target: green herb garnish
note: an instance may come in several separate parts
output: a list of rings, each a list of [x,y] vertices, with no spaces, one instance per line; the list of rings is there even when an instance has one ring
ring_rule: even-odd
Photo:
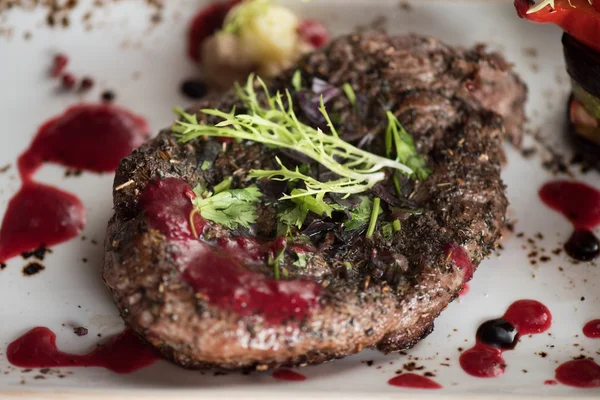
[[[212,166],[212,162],[208,161],[209,160],[204,160],[201,165],[200,168],[202,171],[206,171],[207,170]]]
[[[199,213],[203,218],[222,225],[229,229],[236,229],[240,226],[249,228],[251,224],[256,222],[257,218],[255,203],[259,200],[262,195],[257,187],[252,186],[242,189],[227,189],[213,195],[209,193],[207,197],[203,197],[206,193],[204,187],[198,186],[194,190],[197,196],[192,202],[194,206],[190,219],[193,223],[193,217],[195,213]],[[195,229],[192,222],[192,229]],[[196,232],[193,233],[197,236]]]
[[[302,268],[306,267],[312,256],[311,254],[304,252],[295,252],[295,254],[297,258],[297,260],[293,262],[293,265],[298,266],[296,267]]]
[[[388,125],[386,131],[385,145],[386,149],[386,155],[390,158],[394,157],[397,162],[407,165],[410,169],[414,171],[414,176],[422,180],[426,179],[429,175],[430,171],[426,166],[425,159],[417,153],[412,137],[410,135],[391,111],[387,111],[386,115],[388,119]]]
[[[345,223],[345,230],[350,231],[358,229],[362,227],[368,223],[371,217],[373,206],[373,200],[367,196],[360,196],[360,203],[358,207],[350,211],[351,219]],[[383,212],[380,209],[379,212]]]
[[[345,94],[352,106],[356,109],[356,102],[357,100],[356,95],[352,87],[349,83],[344,83],[342,88]]]
[[[292,96],[288,90],[271,95],[263,81],[251,75],[244,88],[236,84],[237,97],[246,105],[247,113],[225,112],[215,109],[202,109],[201,113],[220,118],[220,122],[212,126],[198,121],[197,116],[176,110],[182,119],[175,122],[172,128],[180,141],[187,142],[200,137],[225,137],[261,143],[271,148],[283,148],[296,151],[320,163],[340,178],[322,182],[308,175],[309,171],[299,168],[289,169],[276,157],[280,170],[252,170],[248,177],[287,181],[293,185],[290,193],[283,196],[280,200],[291,200],[292,204],[284,206],[278,214],[280,225],[287,226],[286,235],[291,227],[301,228],[309,211],[321,216],[331,216],[332,211],[340,206],[324,201],[324,196],[330,192],[347,196],[366,192],[385,178],[384,169],[389,168],[394,173],[425,179],[429,174],[425,161],[416,151],[413,140],[391,112],[387,112],[388,124],[385,140],[387,158],[369,152],[356,147],[340,138],[325,108],[322,96],[319,110],[327,123],[329,134],[300,122],[294,111]],[[231,182],[215,186],[215,196],[196,199],[198,211],[206,218],[230,227],[240,225],[247,227],[256,220],[253,203],[261,194],[255,188],[255,199],[249,202],[238,198],[232,210],[221,203],[226,200],[216,197],[222,194],[230,201],[235,200],[238,192],[228,189]],[[346,230],[359,229],[370,221],[367,236],[371,237],[375,228],[378,216],[381,212],[380,199],[371,200],[366,196],[361,196],[361,205],[355,210],[351,211],[352,219],[346,223]],[[356,96],[350,85],[346,84],[344,90],[350,101],[355,102]],[[301,84],[299,71],[295,72],[291,84],[297,89]],[[264,102],[259,102],[254,83],[263,88]],[[394,183],[400,195],[400,183],[394,174]],[[212,202],[219,204],[220,208],[213,210]]]
[[[227,190],[230,188],[233,178],[234,177],[228,176],[230,177],[226,177],[223,181],[218,184],[214,186],[213,190],[215,194],[217,194]]]
[[[370,219],[369,226],[367,230],[366,237],[367,239],[371,238],[374,232],[377,222],[378,217],[381,211],[380,208],[380,198],[375,197],[373,201],[373,205],[371,214]]]
[[[257,79],[267,96],[268,107],[261,107],[253,87],[254,79],[251,75],[244,90],[237,85],[238,96],[246,103],[248,114],[227,113],[216,109],[205,109],[201,111],[205,114],[219,117],[223,120],[214,126],[198,123],[196,116],[179,111],[184,120],[178,120],[172,130],[178,134],[181,141],[186,142],[202,136],[225,137],[258,142],[270,147],[291,149],[301,153],[320,163],[342,178],[333,181],[321,182],[304,174],[283,167],[278,171],[255,170],[251,172],[250,177],[286,180],[303,180],[307,189],[299,189],[295,195],[286,195],[281,199],[316,195],[319,201],[325,193],[338,193],[347,195],[365,192],[385,178],[384,168],[390,168],[410,176],[416,173],[420,176],[427,175],[422,171],[416,171],[402,162],[379,156],[356,147],[340,139],[330,120],[324,107],[319,108],[330,126],[331,134],[326,134],[299,121],[293,110],[292,97],[287,89],[285,95],[288,106],[284,105],[283,96],[279,93],[270,97],[263,80]],[[417,154],[407,154],[413,147],[394,142],[403,138],[399,133],[391,136],[392,140],[399,153],[413,164],[421,166],[424,162],[414,162],[423,159]]]
[[[298,204],[285,202],[278,213],[278,221],[289,227],[295,226],[296,228],[300,229],[304,223],[306,217],[308,212],[308,208],[304,207],[302,203]]]
[[[302,76],[300,70],[296,70],[293,75],[291,82],[293,87],[296,92],[298,92],[301,90],[302,82]]]
[[[392,223],[386,222],[388,223],[383,223],[381,227],[382,235],[384,239],[384,240],[388,240],[391,238],[394,231],[393,228]]]
[[[268,265],[273,266],[274,270],[274,279],[279,281],[280,277],[280,262],[283,261],[285,254],[285,250],[287,246],[287,242],[284,242],[284,244],[283,248],[279,249],[278,248],[278,253],[274,255],[270,253],[268,260]],[[284,276],[288,277],[287,276],[287,270],[284,270]]]

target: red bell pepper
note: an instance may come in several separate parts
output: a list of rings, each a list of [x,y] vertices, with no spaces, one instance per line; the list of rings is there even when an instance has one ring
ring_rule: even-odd
[[[529,0],[515,0],[514,4],[519,16],[530,21],[541,23],[553,23],[559,26],[566,32],[582,43],[600,53],[600,1],[594,1],[592,5],[588,0],[555,0],[553,5],[549,5],[538,11],[528,14],[527,11],[534,7]]]

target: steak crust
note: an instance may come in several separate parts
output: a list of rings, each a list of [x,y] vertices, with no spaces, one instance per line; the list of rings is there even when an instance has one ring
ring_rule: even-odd
[[[451,48],[432,38],[418,36],[390,37],[377,31],[341,37],[326,48],[304,57],[297,66],[305,83],[316,76],[338,87],[349,82],[367,100],[368,117],[357,115],[346,98],[340,95],[330,106],[332,114],[340,115],[342,136],[348,141],[365,145],[372,152],[383,154],[386,110],[391,109],[414,138],[418,151],[425,156],[433,174],[423,182],[405,181],[403,199],[394,195],[388,201],[419,210],[402,215],[402,229],[386,240],[379,232],[370,240],[362,233],[344,236],[333,230],[312,238],[315,254],[305,267],[297,268],[286,258],[282,263],[289,271],[289,278],[318,281],[322,289],[319,307],[299,321],[292,319],[271,325],[259,315],[245,316],[217,307],[198,295],[183,277],[173,244],[149,223],[148,216],[137,200],[154,179],[178,178],[193,186],[202,181],[212,186],[233,173],[235,187],[248,185],[245,175],[249,169],[275,169],[274,157],[279,154],[286,164],[293,165],[295,159],[253,143],[231,143],[225,148],[214,140],[198,140],[185,144],[178,143],[168,129],[121,161],[114,183],[114,215],[109,222],[103,276],[127,325],[175,363],[187,368],[264,369],[287,365],[307,365],[339,358],[372,347],[387,353],[410,348],[432,331],[434,320],[457,295],[471,271],[455,256],[464,252],[474,269],[492,249],[501,232],[508,203],[500,176],[503,135],[519,140],[526,89],[500,56],[486,54],[480,47],[470,50]],[[264,202],[259,207],[259,220],[250,234],[273,238],[276,219],[274,206]],[[244,110],[233,92],[204,99],[194,110],[207,107],[230,110],[234,105]],[[292,69],[269,83],[271,93],[291,87]],[[216,239],[238,235],[210,222],[205,234]],[[505,94],[492,103],[490,98],[479,100],[494,87]],[[386,180],[379,189],[379,196],[394,193],[392,183]],[[215,162],[208,171],[197,167],[207,159]],[[272,278],[272,268],[265,266],[258,271]],[[271,183],[262,182],[263,193],[269,191]],[[349,272],[341,262],[348,261],[354,266]],[[496,110],[509,116],[507,125]],[[197,118],[215,123],[200,112]]]

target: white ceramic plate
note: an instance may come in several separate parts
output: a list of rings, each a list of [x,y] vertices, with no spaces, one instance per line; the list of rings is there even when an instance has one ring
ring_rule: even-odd
[[[34,326],[47,326],[56,332],[59,349],[82,353],[97,343],[97,334],[107,335],[122,330],[122,323],[100,276],[103,255],[102,246],[91,243],[90,238],[102,243],[106,223],[111,213],[111,174],[84,173],[78,177],[64,178],[64,168],[47,164],[35,177],[76,194],[84,202],[89,218],[83,233],[89,240],[75,239],[55,247],[45,261],[46,270],[28,279],[20,273],[25,261],[19,257],[10,260],[0,277],[0,396],[102,398],[122,396],[164,398],[168,396],[209,399],[223,396],[239,398],[309,398],[405,398],[429,395],[441,398],[476,397],[487,398],[551,396],[600,396],[599,389],[583,390],[561,385],[549,386],[542,384],[553,377],[556,365],[581,354],[597,358],[600,341],[585,338],[580,332],[585,321],[599,317],[598,268],[586,264],[572,265],[565,256],[553,256],[551,261],[533,266],[529,263],[526,239],[541,231],[546,239],[537,241],[538,246],[553,249],[560,246],[573,229],[563,217],[543,206],[536,192],[542,184],[552,178],[542,167],[539,157],[528,160],[509,147],[509,163],[503,173],[511,203],[509,216],[516,221],[516,232],[525,232],[525,238],[507,237],[503,244],[505,250],[482,263],[467,295],[451,305],[436,322],[435,332],[406,355],[383,355],[370,350],[340,361],[301,370],[308,380],[297,383],[276,381],[268,374],[214,376],[177,368],[164,360],[130,375],[119,375],[100,368],[59,368],[73,373],[62,379],[54,375],[35,380],[36,371],[25,373],[19,368],[10,367],[4,355],[7,344]],[[0,16],[0,107],[2,114],[0,165],[14,164],[9,171],[0,175],[0,215],[4,214],[9,199],[20,186],[14,166],[15,159],[28,145],[40,124],[79,100],[96,101],[102,89],[115,89],[118,103],[148,118],[154,132],[170,123],[172,106],[187,103],[178,91],[179,82],[197,72],[185,55],[185,31],[190,17],[202,1],[167,1],[162,23],[154,25],[149,22],[154,9],[142,1],[116,2],[95,10],[91,20],[94,29],[86,31],[81,20],[92,1],[83,1],[71,15],[71,26],[67,29],[45,27],[45,10],[24,11],[17,8]],[[410,11],[400,7],[398,1],[331,1],[315,0],[308,3],[289,1],[302,15],[322,19],[335,34],[352,31],[357,24],[365,24],[384,14],[390,32],[432,34],[452,44],[469,45],[484,41],[510,59],[530,87],[529,115],[531,127],[539,127],[544,135],[560,146],[565,103],[569,89],[563,64],[559,30],[552,27],[532,25],[517,19],[510,1],[468,1],[412,0]],[[494,379],[479,379],[466,375],[458,365],[459,347],[468,348],[474,343],[475,330],[482,321],[501,316],[511,302],[527,297],[541,301],[551,309],[555,320],[549,334],[523,338],[516,350],[504,353],[508,366],[504,375]],[[47,78],[47,70],[53,55],[60,50],[71,57],[70,71],[95,77],[98,85],[87,95],[56,93],[57,82]],[[402,365],[411,361],[426,368],[444,388],[436,393],[392,387],[386,383]],[[90,333],[83,337],[74,336],[71,325],[86,326]],[[600,180],[595,172],[578,178],[598,187]],[[537,48],[537,57],[525,52],[526,48]],[[536,356],[535,352],[548,352],[547,358]],[[26,31],[33,36],[25,41]]]

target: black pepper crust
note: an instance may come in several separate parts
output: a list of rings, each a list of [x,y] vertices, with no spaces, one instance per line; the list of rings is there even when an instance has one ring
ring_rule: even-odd
[[[341,135],[353,144],[366,139],[369,151],[382,154],[385,110],[391,109],[412,135],[420,152],[425,156],[433,172],[425,182],[404,182],[405,198],[392,197],[389,201],[420,208],[424,211],[402,216],[402,230],[384,240],[379,229],[371,241],[360,234],[341,237],[333,231],[313,238],[315,255],[305,268],[294,267],[288,254],[282,265],[289,270],[289,279],[301,278],[317,280],[324,289],[320,307],[302,321],[286,321],[280,326],[270,326],[259,316],[243,317],[217,308],[198,297],[182,277],[173,258],[173,249],[162,234],[150,227],[136,200],[151,178],[178,177],[193,186],[202,180],[212,185],[233,174],[235,188],[248,185],[247,171],[254,168],[273,169],[275,152],[253,143],[232,143],[225,149],[214,140],[200,140],[180,145],[167,129],[121,162],[115,179],[114,202],[115,214],[109,223],[103,276],[127,325],[174,362],[187,368],[266,369],[286,365],[316,364],[349,355],[370,347],[389,352],[410,348],[433,330],[433,320],[459,294],[465,273],[443,251],[448,243],[463,245],[475,267],[493,248],[504,224],[507,201],[500,176],[504,127],[503,118],[481,105],[465,84],[474,81],[478,70],[491,69],[498,81],[495,87],[509,87],[516,103],[523,104],[527,91],[497,55],[486,55],[479,47],[474,50],[453,49],[434,39],[416,36],[392,37],[372,32],[338,38],[329,47],[304,57],[298,65],[306,87],[314,76],[337,86],[350,82],[357,94],[368,98],[368,117],[358,117],[346,98],[340,96],[330,106],[330,114],[339,116]],[[275,222],[274,206],[264,202],[259,207],[259,220],[254,230],[243,234],[273,238]],[[203,100],[194,110],[207,107],[244,110],[232,92]],[[272,92],[291,87],[292,69],[268,84]],[[239,234],[211,224],[206,234],[208,240]],[[215,160],[211,168],[203,172],[200,167],[203,160]],[[388,179],[382,184],[384,192],[395,193]],[[277,191],[266,183],[260,183],[263,192]],[[351,272],[343,268],[343,260],[354,264]],[[259,271],[272,277],[272,269],[266,266]],[[374,255],[385,255],[384,262],[373,262]],[[314,176],[324,172],[313,166]],[[390,217],[387,205],[382,219]]]

